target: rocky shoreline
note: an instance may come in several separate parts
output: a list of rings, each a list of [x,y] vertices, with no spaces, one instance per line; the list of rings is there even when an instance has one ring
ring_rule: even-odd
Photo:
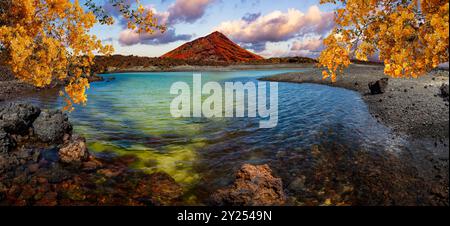
[[[41,206],[72,205],[176,205],[180,200],[182,189],[169,175],[162,173],[147,174],[142,172],[130,170],[128,163],[134,161],[135,156],[127,156],[107,158],[99,158],[89,154],[84,138],[72,133],[72,126],[69,121],[67,115],[58,110],[54,111],[42,110],[30,104],[16,103],[10,103],[0,107],[0,206],[5,205],[9,206],[36,205]]]
[[[370,114],[381,123],[389,128],[395,136],[404,138],[407,143],[406,151],[391,159],[386,156],[375,164],[372,160],[366,162],[367,166],[373,165],[372,170],[378,169],[386,172],[379,176],[386,177],[397,177],[401,181],[418,185],[416,192],[423,198],[416,202],[428,205],[448,205],[449,161],[449,109],[448,94],[449,74],[448,70],[437,70],[417,79],[398,79],[388,78],[383,72],[383,67],[367,65],[352,65],[345,71],[345,75],[333,83],[327,80],[322,80],[321,69],[313,68],[307,71],[298,73],[288,73],[262,78],[263,81],[268,81],[298,83],[314,83],[352,90],[360,93],[362,98],[366,102]],[[368,177],[364,183],[372,183],[370,190],[374,191],[373,197],[377,197],[377,192],[378,182],[373,183],[375,178]],[[391,168],[403,168],[394,174]],[[406,196],[404,202],[413,205],[413,200],[406,201]],[[398,197],[392,199],[396,202],[402,202]],[[396,186],[397,179],[392,179],[392,183]],[[378,188],[380,192],[387,188]],[[364,194],[371,194],[371,192],[364,192]],[[365,197],[370,201],[372,197]]]
[[[364,100],[367,104],[372,115],[377,118],[380,122],[391,128],[396,132],[406,134],[415,138],[431,138],[440,145],[448,145],[449,129],[449,103],[447,98],[442,96],[441,87],[449,84],[449,72],[441,70],[432,72],[424,76],[417,79],[398,79],[388,78],[383,72],[383,66],[361,65],[352,65],[345,71],[345,75],[332,84],[329,80],[322,80],[321,69],[313,68],[305,72],[283,74],[262,78],[261,80],[267,81],[301,83],[310,83],[321,84],[353,90],[359,92]],[[369,83],[378,81],[381,79],[388,79],[388,84],[383,93],[372,95],[369,87]],[[443,142],[446,138],[447,142]]]
[[[130,169],[129,165],[136,161],[136,156],[128,155],[117,157],[98,157],[89,153],[84,138],[72,133],[72,127],[66,114],[58,110],[42,110],[30,104],[20,103],[9,103],[0,106],[0,206],[92,206],[103,205],[138,206],[183,205],[184,190],[174,179],[164,172],[159,172],[150,174],[137,170]],[[211,196],[211,205],[283,205],[285,201],[285,196],[280,178],[274,178],[268,165],[256,166],[245,164],[237,174],[234,186],[219,190]]]
[[[55,96],[63,85],[62,82],[54,82],[46,87],[39,88],[26,83],[19,80],[15,78],[11,70],[6,66],[0,65],[0,103],[7,101],[17,100],[24,97],[28,97],[40,92],[53,92]],[[95,82],[102,82],[104,81],[109,82],[115,79],[111,77],[105,80],[105,78],[101,76],[96,74],[92,74],[88,79],[90,83]]]

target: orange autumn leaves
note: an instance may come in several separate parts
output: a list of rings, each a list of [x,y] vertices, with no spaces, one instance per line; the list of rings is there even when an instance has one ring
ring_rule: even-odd
[[[94,62],[95,54],[111,54],[113,50],[112,46],[103,44],[95,35],[89,34],[91,28],[98,22],[93,12],[85,11],[78,1],[62,0],[2,0],[0,4],[0,52],[6,55],[7,62],[18,79],[39,87],[44,87],[58,81],[65,83],[64,90],[59,93],[65,97],[66,104],[65,110],[73,110],[73,104],[85,104],[87,100],[86,91],[89,86],[87,77],[91,74],[90,69]],[[149,27],[156,26],[152,13],[145,9],[137,2],[139,6],[138,15],[145,16],[138,21],[135,17],[131,24],[137,23],[140,29],[151,32]]]
[[[325,49],[319,57],[319,65],[328,69],[323,72],[324,79],[329,78],[334,82],[340,72],[350,64],[350,59],[354,57],[359,60],[367,61],[368,57],[378,53],[380,59],[385,65],[385,74],[395,77],[411,77],[416,78],[436,67],[441,63],[448,61],[449,28],[449,0],[443,0],[336,0],[321,0],[321,3],[334,3],[339,2],[343,7],[337,10],[335,19],[336,27],[333,31],[324,41]]]
[[[128,20],[127,26],[129,29],[137,31],[139,33],[152,33],[156,30],[159,30],[165,33],[166,27],[158,24],[158,20],[154,17],[153,12],[153,11],[145,9],[143,5],[139,5],[137,9],[137,10],[126,13],[123,14],[123,17]]]
[[[87,79],[82,76],[91,74],[89,69],[93,62],[94,52],[109,54],[112,50],[112,46],[105,46],[93,35],[87,34],[94,25],[96,21],[94,14],[83,11],[77,0],[73,3],[67,0],[8,0],[8,10],[0,15],[2,23],[0,30],[0,42],[4,45],[9,64],[16,77],[21,80],[39,87],[47,86],[56,80],[69,81],[61,95],[65,95],[67,104],[66,110],[70,110],[73,104],[84,104],[87,100],[85,91],[89,86]]]

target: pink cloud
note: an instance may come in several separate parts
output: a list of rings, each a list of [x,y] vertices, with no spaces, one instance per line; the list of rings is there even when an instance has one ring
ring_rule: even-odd
[[[193,23],[202,17],[205,13],[207,7],[216,0],[177,0],[171,5],[170,5],[168,10],[163,12],[158,12],[155,8],[148,6],[147,8],[152,10],[159,23],[167,25],[169,28],[165,33],[157,32],[150,34],[139,34],[131,30],[126,28],[126,21],[122,20],[120,21],[124,29],[120,34],[119,39],[119,43],[123,46],[128,46],[138,44],[165,44],[177,41],[186,41],[191,39],[193,35],[183,34],[178,35],[172,25],[179,23]]]
[[[206,8],[216,0],[176,0],[171,6],[170,4],[168,11],[170,15],[169,18],[169,23],[173,24],[183,22],[192,23],[196,21],[202,17],[205,14]]]
[[[139,44],[151,44],[156,45],[165,44],[178,41],[189,41],[192,37],[191,35],[183,34],[180,35],[176,34],[174,29],[170,29],[163,33],[158,31],[152,34],[144,33],[140,34],[130,29],[126,29],[121,32],[119,36],[119,43],[123,46],[127,46]]]
[[[190,40],[192,36],[187,34],[177,34],[174,28],[170,28],[163,33],[157,31],[151,34],[145,33],[140,33],[140,34],[135,31],[126,28],[126,24],[124,25],[125,29],[119,34],[119,43],[123,46],[127,46],[139,44],[151,44],[156,45],[165,44],[178,41],[185,41]],[[155,8],[147,7],[154,12],[154,15],[158,20],[160,24],[167,24],[169,19],[170,13],[168,12],[158,12]]]
[[[304,50],[313,51],[317,51],[323,49],[323,40],[320,38],[310,38],[312,39],[308,39],[300,41],[294,41],[292,44],[291,50],[295,51]]]
[[[295,37],[303,37],[307,35],[315,35],[317,36],[324,35],[330,31],[334,25],[333,19],[334,17],[334,12],[323,12],[316,6],[311,6],[306,13],[304,13],[296,9],[288,9],[287,12],[275,11],[265,15],[260,16],[253,20],[246,20],[242,19],[238,20],[223,22],[215,29],[227,35],[233,40],[245,45],[255,45],[260,51],[262,45],[264,45],[268,42],[280,42],[289,40]]]

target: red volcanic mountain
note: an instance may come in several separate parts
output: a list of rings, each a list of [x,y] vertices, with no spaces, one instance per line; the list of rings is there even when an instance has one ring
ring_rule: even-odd
[[[219,32],[214,32],[214,33],[187,43],[161,56],[161,58],[167,58],[187,60],[206,61],[225,62],[229,63],[240,62],[247,62],[255,60],[261,60],[265,58],[257,55],[250,52],[239,46],[233,42],[223,34]]]

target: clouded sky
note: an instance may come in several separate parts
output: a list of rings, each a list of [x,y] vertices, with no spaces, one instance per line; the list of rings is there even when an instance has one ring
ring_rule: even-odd
[[[140,0],[143,5],[154,10],[160,22],[167,24],[168,29],[164,34],[158,33],[150,35],[144,34],[140,35],[126,28],[126,24],[118,18],[113,26],[102,26],[98,25],[91,31],[106,43],[113,44],[117,54],[146,56],[157,57],[179,46],[184,43],[209,34],[215,31],[220,31],[243,47],[265,57],[286,56],[303,56],[316,57],[322,47],[321,40],[331,29],[333,25],[333,5],[320,5],[318,0]],[[109,0],[97,0],[102,4]],[[104,7],[109,11],[115,11],[110,7]]]

